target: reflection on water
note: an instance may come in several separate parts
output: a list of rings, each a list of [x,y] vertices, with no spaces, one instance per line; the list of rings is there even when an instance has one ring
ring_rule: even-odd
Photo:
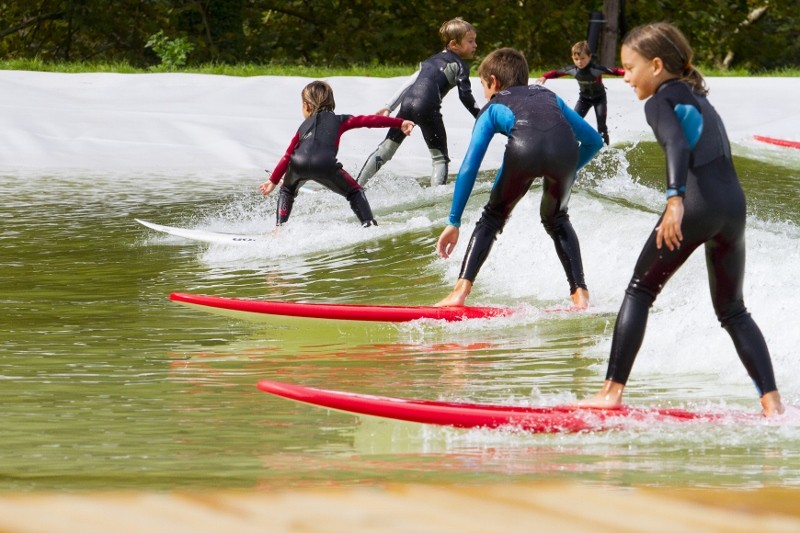
[[[579,183],[569,210],[581,240],[594,307],[587,313],[551,312],[568,304],[566,284],[551,244],[538,221],[538,188],[522,201],[479,277],[470,303],[516,306],[515,316],[446,325],[433,321],[404,324],[278,326],[219,317],[167,301],[172,291],[255,298],[330,302],[428,304],[443,296],[458,275],[459,260],[437,260],[432,247],[445,219],[452,187],[430,190],[410,178],[382,177],[367,192],[382,224],[375,232],[359,228],[345,202],[326,192],[302,193],[290,224],[272,240],[247,247],[208,246],[156,234],[134,223],[134,217],[172,225],[245,233],[266,232],[272,224],[275,198],[264,200],[254,192],[259,177],[239,174],[16,174],[0,176],[4,205],[0,214],[0,287],[2,342],[0,349],[3,443],[0,464],[1,490],[133,488],[170,489],[415,481],[437,483],[551,479],[587,479],[617,484],[751,487],[800,484],[800,417],[795,409],[782,423],[650,426],[600,433],[533,435],[510,431],[459,430],[359,417],[291,402],[257,391],[256,381],[267,379],[391,396],[509,404],[552,404],[572,401],[594,391],[600,384],[615,314],[635,257],[661,203],[660,179],[651,155],[632,157],[632,168],[621,150],[608,150]],[[710,312],[702,257],[693,257],[657,302],[627,398],[630,403],[755,413],[758,402],[728,340]],[[796,353],[800,333],[785,325],[797,302],[798,212],[784,200],[797,192],[797,171],[774,177],[759,174],[757,191],[751,193],[747,297],[772,350],[780,386],[789,404],[798,403],[800,383]],[[489,191],[491,174],[479,182],[464,219],[470,229]]]

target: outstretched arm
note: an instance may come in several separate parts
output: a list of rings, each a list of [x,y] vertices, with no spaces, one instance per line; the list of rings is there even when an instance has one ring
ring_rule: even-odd
[[[267,195],[271,193],[280,181],[288,168],[291,156],[299,142],[299,131],[293,137],[288,148],[274,169],[268,181],[263,183],[259,187],[263,195]]]

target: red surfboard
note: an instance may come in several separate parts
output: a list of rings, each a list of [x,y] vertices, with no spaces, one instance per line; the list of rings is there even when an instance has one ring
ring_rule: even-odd
[[[723,415],[710,413],[697,413],[677,408],[638,408],[627,406],[609,409],[568,406],[533,407],[446,402],[395,398],[308,387],[272,381],[262,380],[257,385],[261,391],[297,401],[356,414],[367,415],[413,422],[449,426],[460,428],[492,428],[507,427],[535,433],[552,433],[606,430],[625,427],[633,422],[708,422],[720,420]]]
[[[169,299],[175,302],[199,308],[208,311],[244,318],[266,320],[273,318],[304,318],[349,321],[384,322],[406,322],[422,319],[429,319],[451,321],[506,316],[513,313],[513,309],[506,307],[469,307],[395,306],[287,302],[230,298],[183,293],[171,293]]]
[[[796,141],[769,137],[757,135],[754,135],[754,139],[762,142],[779,146],[794,148],[800,149],[800,141]]]

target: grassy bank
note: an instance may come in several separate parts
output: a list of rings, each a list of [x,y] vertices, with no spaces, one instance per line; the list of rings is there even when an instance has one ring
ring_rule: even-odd
[[[322,78],[336,76],[396,77],[409,75],[415,71],[417,65],[350,65],[346,67],[312,66],[272,64],[257,65],[253,64],[226,65],[220,64],[208,64],[177,69],[169,72],[238,76],[244,77],[253,76],[293,76],[313,78]],[[15,70],[70,73],[102,72],[107,73],[140,73],[167,72],[168,70],[157,68],[138,68],[125,63],[87,63],[83,62],[53,63],[36,60],[0,60],[0,70]],[[699,70],[706,76],[716,77],[721,76],[745,77],[749,76],[800,77],[800,68],[785,69],[774,71],[753,72],[741,69],[725,70],[699,66]],[[564,64],[539,68],[534,66],[531,70],[532,77],[553,68],[562,68]]]

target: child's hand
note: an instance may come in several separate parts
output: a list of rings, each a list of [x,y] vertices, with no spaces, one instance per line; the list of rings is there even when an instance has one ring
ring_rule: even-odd
[[[388,116],[390,115],[390,111],[388,108],[384,107],[380,109],[374,114],[378,115],[383,116]]]
[[[542,77],[539,77],[535,82],[535,84],[543,85],[545,83],[546,79],[543,75]]]
[[[679,196],[674,196],[669,199],[660,224],[656,228],[656,243],[657,249],[661,249],[663,244],[671,251],[679,248],[683,238],[681,230],[681,224],[684,212],[683,199]]]
[[[447,259],[453,251],[458,241],[459,235],[459,228],[451,225],[448,225],[443,231],[438,240],[436,248],[439,256],[444,259]]]
[[[277,185],[271,181],[268,180],[260,185],[260,189],[261,193],[265,196],[267,196],[275,189]]]
[[[404,120],[401,126],[401,131],[407,136],[409,136],[415,126],[414,122],[408,120]]]

